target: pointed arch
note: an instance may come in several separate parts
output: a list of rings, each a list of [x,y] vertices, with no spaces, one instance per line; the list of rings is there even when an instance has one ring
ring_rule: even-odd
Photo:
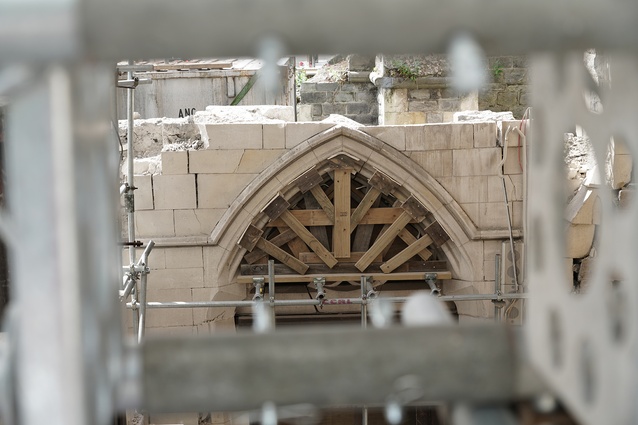
[[[278,193],[288,200],[299,190],[293,183],[299,176],[314,167],[320,170],[327,166],[330,158],[343,154],[356,159],[354,171],[368,178],[377,170],[392,178],[406,193],[411,193],[434,217],[451,239],[442,246],[454,279],[474,280],[472,262],[466,247],[466,243],[484,236],[450,194],[428,172],[404,154],[386,143],[359,130],[337,125],[304,141],[283,155],[250,183],[234,201],[222,217],[209,237],[209,243],[225,249],[218,270],[218,282],[228,282],[233,279],[245,252],[237,243],[248,226],[263,227],[269,218],[262,210]]]

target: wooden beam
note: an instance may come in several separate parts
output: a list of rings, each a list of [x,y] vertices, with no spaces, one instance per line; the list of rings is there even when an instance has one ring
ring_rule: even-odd
[[[316,169],[313,168],[300,176],[294,181],[294,185],[296,185],[302,193],[305,193],[311,189],[322,183],[323,179]]]
[[[371,208],[378,198],[382,191],[374,187],[370,187],[362,200],[353,212],[350,221],[350,228],[351,234],[355,230],[365,215]]]
[[[253,250],[257,242],[261,237],[264,232],[251,224],[247,228],[238,241],[238,245],[250,252]]]
[[[390,195],[393,190],[400,186],[400,185],[386,175],[376,170],[375,172],[368,181],[370,185],[386,195]]]
[[[398,235],[406,244],[410,245],[417,241],[417,238],[405,228]],[[426,248],[425,248],[416,254],[423,260],[427,262],[433,253]]]
[[[391,224],[399,217],[404,210],[401,208],[370,208],[368,212],[363,216],[359,224]],[[305,210],[290,210],[289,212],[293,215],[305,226],[325,226],[333,224],[324,211],[320,209],[307,209]],[[267,223],[266,227],[280,227],[286,224],[280,219],[275,219]],[[417,221],[411,218],[410,222],[414,223]],[[355,211],[355,209],[351,209],[351,213]]]
[[[310,189],[310,191],[319,205],[324,211],[328,219],[332,221],[332,225],[334,222],[335,212],[335,208],[330,200],[323,190],[320,186],[315,186]]]
[[[372,263],[373,259],[379,255],[383,251],[385,247],[389,245],[403,228],[411,221],[412,217],[407,211],[404,211],[376,241],[373,245],[355,265],[362,272]]]
[[[309,266],[301,262],[301,261],[290,255],[273,244],[262,238],[257,241],[256,246],[271,256],[280,261],[287,266],[296,271],[300,274],[305,274],[309,267]]]
[[[276,246],[279,247],[291,241],[291,240],[298,239],[296,234],[290,229],[286,228],[283,232],[278,235],[274,237],[269,241]],[[266,253],[258,249],[254,249],[249,253],[244,256],[244,258],[248,264],[252,264],[256,262],[267,255]]]
[[[332,267],[338,262],[336,259],[306,228],[290,211],[286,210],[280,216],[283,221],[307,244],[310,249],[318,255],[327,266]]]
[[[315,253],[311,252],[301,252],[299,258],[303,262],[307,264],[314,264],[322,262],[320,258]],[[350,257],[343,259],[339,259],[339,263],[354,263],[358,261],[366,252],[351,252]],[[374,262],[382,263],[384,258],[380,255],[374,259]]]
[[[275,275],[275,283],[309,283],[313,282],[315,278],[325,278],[327,282],[344,281],[360,281],[361,273],[348,273],[344,274],[325,275],[321,274],[291,275]],[[403,273],[393,273],[387,274],[379,273],[365,274],[370,277],[375,281],[379,280],[390,281],[413,281],[415,280],[424,281],[426,272],[407,272]],[[241,284],[252,284],[253,277],[266,277],[267,273],[265,274],[238,276],[235,282]],[[444,270],[436,271],[438,280],[448,280],[452,278],[451,272]]]
[[[400,265],[395,272],[399,273],[416,272],[436,272],[442,270],[448,270],[448,266],[446,261],[431,261],[429,262],[407,262]],[[350,274],[361,274],[352,263],[343,264],[339,263],[332,269],[323,264],[308,264],[309,268],[307,273],[312,274],[335,275],[347,273]],[[243,264],[241,267],[241,275],[257,275],[267,273],[267,264],[259,264],[247,265]],[[275,263],[275,273],[282,275],[298,274],[297,272],[284,264]],[[383,273],[380,267],[383,264],[379,262],[373,263],[367,269],[366,274],[371,273]]]
[[[334,197],[334,212],[333,243],[332,245],[336,258],[350,258],[350,238],[351,230],[350,226],[351,200],[351,168],[334,169],[335,194]]]
[[[326,225],[318,226],[310,226],[306,225],[309,229],[309,230],[313,235],[324,247],[329,248],[330,246],[330,242],[328,236]],[[304,200],[306,209],[317,209],[320,207],[314,196],[307,192],[304,196]],[[325,217],[325,212],[322,210],[318,210],[323,214]],[[291,213],[296,214],[295,212],[291,211]],[[283,226],[285,224],[282,219]]]
[[[401,206],[405,211],[413,217],[416,222],[420,222],[424,220],[428,212],[416,199],[411,195]]]
[[[294,257],[299,258],[300,253],[308,251],[306,244],[295,234],[294,238],[287,242],[288,247]],[[282,227],[278,229],[281,233],[292,230],[288,228]]]
[[[449,236],[438,222],[435,221],[429,226],[425,229],[426,233],[432,237],[437,246],[440,246],[447,242],[450,238]]]
[[[357,251],[366,251],[371,245],[373,231],[375,226],[371,224],[359,224],[356,229],[353,242],[352,243],[352,250]],[[379,196],[373,204],[374,208],[378,207],[381,201]]]
[[[432,238],[426,234],[411,244],[382,265],[380,266],[381,270],[385,273],[390,273],[402,264],[410,259],[418,253],[428,246],[433,243]]]
[[[269,204],[262,210],[271,220],[275,220],[277,218],[285,211],[290,207],[290,205],[281,194],[277,194],[279,195],[269,202]]]

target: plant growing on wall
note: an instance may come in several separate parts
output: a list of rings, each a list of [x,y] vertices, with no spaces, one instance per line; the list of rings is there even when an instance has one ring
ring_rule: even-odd
[[[494,79],[496,79],[503,74],[503,67],[500,61],[497,60],[494,64],[492,68],[492,73],[494,77]]]

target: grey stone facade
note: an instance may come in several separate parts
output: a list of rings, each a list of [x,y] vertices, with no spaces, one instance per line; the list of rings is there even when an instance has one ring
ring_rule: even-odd
[[[492,83],[488,84],[479,94],[478,105],[479,103],[479,110],[491,110],[497,112],[512,111],[517,120],[521,118],[526,108],[530,106],[528,72],[528,65],[526,57],[518,56],[489,57],[489,71],[492,78]]]
[[[301,84],[300,95],[300,102],[298,106],[298,121],[320,121],[332,114],[339,114],[365,125],[378,125],[377,88],[370,82],[320,83],[306,82]]]

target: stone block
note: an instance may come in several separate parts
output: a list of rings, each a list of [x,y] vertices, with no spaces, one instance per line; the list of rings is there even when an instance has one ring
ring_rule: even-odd
[[[476,227],[480,227],[480,216],[479,205],[481,204],[475,203],[468,203],[464,204],[460,204],[461,209],[466,213],[469,218],[474,224]]]
[[[311,113],[313,117],[320,117],[322,114],[322,109],[321,104],[313,104],[312,106]]]
[[[483,203],[479,204],[479,222],[478,224],[481,230],[491,230],[508,229],[508,223],[507,210],[505,204],[501,202],[495,203]]]
[[[331,92],[338,90],[340,87],[340,83],[316,83],[316,91],[320,91]]]
[[[178,268],[164,269],[151,272],[148,277],[148,287],[157,290],[164,290],[180,288],[188,288],[203,287],[203,270],[202,266],[197,268]],[[174,260],[172,265],[178,265]],[[188,298],[186,301],[190,300],[190,292]],[[175,301],[185,301],[183,299]],[[168,255],[167,260],[170,258]]]
[[[519,104],[518,97],[518,91],[511,90],[508,90],[497,93],[497,104],[502,107],[511,108],[509,107],[515,106]]]
[[[383,120],[384,125],[404,125],[425,124],[426,120],[426,114],[422,112],[401,112],[397,113],[393,112],[385,112],[383,115]]]
[[[336,93],[334,97],[334,102],[337,103],[341,103],[354,102],[355,100],[355,93],[349,92],[345,92],[341,91],[341,92]]]
[[[209,236],[217,223],[227,209],[201,209],[174,210],[175,236]]]
[[[394,113],[408,112],[408,89],[381,89],[379,93],[383,95],[383,107],[385,112]]]
[[[157,327],[193,326],[193,320],[192,309],[147,309],[147,324],[149,328]],[[150,280],[151,275],[149,275],[149,284],[147,294],[147,301],[152,302],[164,302],[187,301],[191,299],[191,288],[159,289],[153,287]]]
[[[276,124],[263,124],[263,149],[281,149],[285,148],[285,124],[281,123]]]
[[[413,112],[424,112],[439,111],[439,105],[438,101],[434,100],[412,100],[408,102],[408,111]]]
[[[299,122],[309,122],[313,121],[312,112],[312,106],[314,105],[308,104],[299,104],[297,107],[297,111],[298,113],[297,118]]]
[[[438,102],[438,106],[439,110],[444,111],[450,111],[455,112],[460,110],[461,101],[458,99],[440,99]]]
[[[430,100],[432,96],[431,94],[431,90],[429,89],[410,89],[408,92],[408,99],[411,100]]]
[[[633,161],[631,155],[625,154],[611,154],[610,171],[610,182],[613,189],[621,189],[629,183],[631,182],[631,178],[633,165]]]
[[[480,148],[487,147],[497,147],[497,127],[495,122],[485,122],[483,123],[473,123],[474,137],[474,147]]]
[[[202,133],[202,138],[208,149],[232,150],[237,149],[262,149],[262,124],[208,124],[199,126]]]
[[[165,268],[165,258],[164,249],[160,248],[154,248],[148,258],[147,266],[152,270],[157,270]],[[128,247],[124,247],[122,251],[122,264],[126,266],[130,265],[129,256],[129,252]],[[140,258],[143,251],[142,247],[141,248],[136,249],[136,261]]]
[[[176,424],[187,425],[198,425],[198,413],[177,413],[175,414],[151,414],[149,419],[149,423],[156,425],[172,425]]]
[[[324,103],[326,104],[322,104],[322,113],[325,117],[326,116],[333,114],[345,115],[346,113],[346,104],[338,104]]]
[[[453,176],[469,176],[492,175],[497,174],[497,166],[500,160],[500,148],[478,148],[474,149],[469,149],[453,150]]]
[[[366,103],[347,103],[346,108],[347,114],[357,115],[361,114],[365,114],[369,112],[370,110],[370,105]]]
[[[235,150],[202,150],[189,152],[189,169],[191,174],[216,174],[231,173],[235,172],[243,156],[244,150],[239,149]]]
[[[332,101],[332,93],[324,92],[325,91],[308,92],[302,91],[300,94],[300,99],[301,103],[306,104],[310,104],[323,103],[327,102]]]
[[[137,189],[135,191],[135,211],[146,210],[150,210],[154,209],[153,193],[152,184],[152,176],[148,175],[142,176],[134,176],[134,185]]]
[[[400,126],[379,126],[375,127],[366,127],[361,130],[366,133],[381,140],[397,149],[401,151],[405,150],[406,144],[405,132],[404,127]]]
[[[484,267],[483,265],[484,273],[484,279],[487,281],[494,281],[495,279],[495,261],[484,261]]]
[[[187,246],[183,247],[165,248],[166,266],[167,269],[169,269],[203,268],[203,260],[202,247],[193,246]]]
[[[300,91],[305,92],[315,91],[317,90],[316,83],[315,83],[306,82],[302,83],[300,87]]]
[[[141,238],[157,237],[164,236],[175,236],[174,219],[172,210],[151,210],[149,211],[140,211],[136,212],[135,217],[136,235]]]
[[[200,174],[198,177],[198,204],[200,208],[228,208],[235,199],[256,176],[253,174]]]
[[[443,113],[439,112],[428,112],[426,115],[426,123],[431,124],[439,123],[443,123],[444,121],[443,117]]]
[[[285,128],[286,148],[289,149],[299,144],[315,135],[327,130],[335,125],[334,124],[322,123],[288,123]]]
[[[356,101],[359,102],[364,102],[370,104],[377,104],[377,95],[376,91],[362,91],[357,93],[356,94]]]
[[[154,193],[155,209],[159,210],[166,209],[182,209],[197,208],[195,180],[195,175],[161,175],[153,177],[153,189]]]
[[[633,189],[623,188],[625,189],[621,189],[618,193],[618,197],[619,207],[622,208],[627,208],[633,200],[635,197],[635,190]],[[594,224],[598,224],[600,223],[596,223]]]
[[[183,175],[188,174],[188,151],[178,151],[172,152],[161,152],[162,170],[162,175]]]
[[[451,176],[453,168],[452,165],[452,150],[437,150],[435,151],[414,151],[410,153],[410,158],[420,165],[422,167],[431,175],[436,178]]]
[[[523,201],[523,176],[521,173],[516,175],[506,175],[505,179],[508,201]],[[497,176],[488,176],[488,193],[487,202],[504,202],[504,196],[502,183],[502,179]]]
[[[470,124],[463,124],[455,123],[453,124],[430,124],[406,128],[406,150],[432,150],[455,149],[469,149],[473,147],[473,126]]]
[[[145,337],[171,337],[192,336],[197,334],[197,328],[194,326],[168,326],[164,327],[146,327]],[[155,414],[153,417],[153,424],[164,423],[162,422],[155,422]],[[178,422],[178,424],[187,423],[185,422]],[[152,310],[156,311],[159,309],[154,309]],[[166,308],[161,310],[167,310]],[[174,422],[170,422],[171,424]]]
[[[486,202],[488,197],[488,192],[487,177],[483,176],[457,177],[442,177],[438,179],[441,184],[459,204],[471,203],[479,203]]]
[[[511,175],[522,174],[523,153],[520,152],[521,156],[519,161],[519,147],[507,147],[507,157],[505,162],[503,166],[503,170],[504,174]],[[499,162],[501,161],[500,154],[499,155]],[[522,150],[522,146],[520,149]]]
[[[527,74],[527,69],[523,68],[512,68],[503,70],[502,79],[505,84],[512,85],[519,85],[528,83]]]
[[[287,151],[282,149],[278,150],[252,150],[246,149],[235,172],[241,174],[255,174],[260,173],[264,170],[284,154]]]
[[[596,189],[590,189],[583,185],[579,187],[579,189],[570,201],[565,210],[565,219],[572,224],[597,224],[594,220],[598,221],[602,213],[602,206]]]
[[[596,226],[592,224],[587,225],[585,224],[569,224],[566,229],[565,234],[565,246],[566,252],[565,256],[569,258],[582,258],[587,256],[591,250]]]

